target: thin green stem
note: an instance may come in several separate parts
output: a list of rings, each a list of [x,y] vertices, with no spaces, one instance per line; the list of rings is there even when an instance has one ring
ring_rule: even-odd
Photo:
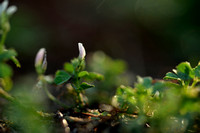
[[[0,53],[2,53],[4,49],[4,46],[7,35],[7,32],[4,32],[2,35],[0,43]]]
[[[77,102],[81,108],[82,107],[84,106],[83,100],[81,96],[81,94],[78,89],[74,84],[71,84],[73,88],[74,88],[77,95]]]
[[[52,100],[52,101],[56,103],[62,107],[67,108],[65,109],[70,108],[68,106],[60,101],[55,97],[51,94],[47,88],[47,84],[45,80],[43,79],[42,81],[43,87],[45,91],[46,95],[47,93],[48,98]]]
[[[15,99],[9,94],[4,90],[1,88],[0,89],[0,96],[4,98],[9,101],[14,101]]]
[[[191,88],[194,88],[197,83],[198,83],[198,79],[194,78],[193,83],[192,82]]]
[[[78,66],[77,67],[77,68],[78,73],[81,69],[81,65],[84,63],[84,59],[79,59],[79,63],[80,62]]]
[[[187,88],[187,86],[184,81],[181,81],[181,86],[182,84],[183,88]]]

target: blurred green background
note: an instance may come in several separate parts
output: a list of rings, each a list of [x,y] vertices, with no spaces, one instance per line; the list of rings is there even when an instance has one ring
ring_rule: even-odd
[[[137,75],[146,76],[151,76],[155,78],[160,78],[164,77],[165,73],[169,71],[182,61],[190,61],[194,66],[198,63],[200,55],[200,19],[199,14],[200,10],[199,6],[200,2],[199,0],[40,0],[10,0],[10,4],[18,6],[18,10],[11,20],[11,31],[6,42],[8,47],[13,47],[19,52],[19,59],[22,65],[21,69],[16,69],[15,75],[30,73],[34,71],[34,58],[39,48],[44,47],[47,49],[48,55],[48,65],[47,74],[54,73],[57,69],[61,69],[64,62],[68,61],[72,58],[78,56],[77,42],[82,42],[86,49],[87,53],[101,50],[111,57],[123,59],[128,62],[130,70]]]

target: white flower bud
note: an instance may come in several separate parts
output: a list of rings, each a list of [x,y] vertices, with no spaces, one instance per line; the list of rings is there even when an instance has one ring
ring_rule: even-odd
[[[41,48],[38,52],[35,59],[35,65],[42,64],[42,62],[44,58],[46,52],[45,48]]]
[[[35,64],[36,70],[38,74],[41,74],[45,72],[47,67],[46,53],[46,49],[45,48],[41,48],[38,52],[35,59]]]
[[[17,11],[17,7],[15,6],[10,6],[9,8],[8,6],[7,12],[6,10],[7,15],[11,16],[13,14]]]
[[[5,0],[1,3],[0,8],[0,13],[1,13],[7,9],[8,5],[8,0]]]
[[[45,52],[45,56],[42,64],[42,68],[45,72],[47,68],[47,63],[46,54]]]
[[[79,51],[79,57],[80,59],[84,59],[86,55],[86,52],[84,47],[82,43],[78,43]]]

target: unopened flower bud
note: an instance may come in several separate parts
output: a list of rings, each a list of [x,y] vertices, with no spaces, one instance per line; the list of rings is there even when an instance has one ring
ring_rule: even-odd
[[[35,59],[35,67],[38,74],[42,74],[46,71],[47,65],[46,52],[45,48],[41,48],[38,52]]]
[[[78,43],[79,51],[79,57],[80,59],[84,59],[86,55],[86,52],[84,47],[82,43]]]
[[[12,15],[17,11],[17,7],[15,6],[10,6],[9,8],[8,6],[7,12],[6,10],[7,15],[11,16]]]
[[[4,0],[0,5],[0,14],[6,10],[8,6],[8,0]]]

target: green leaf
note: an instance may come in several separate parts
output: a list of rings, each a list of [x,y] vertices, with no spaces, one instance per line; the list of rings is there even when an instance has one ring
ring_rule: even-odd
[[[11,50],[7,50],[3,51],[0,55],[0,61],[5,61],[10,59],[17,55],[16,51],[12,49]]]
[[[194,72],[196,77],[200,78],[200,65],[199,65],[194,68]]]
[[[83,90],[94,87],[95,86],[88,83],[84,82],[80,85],[80,89]]]
[[[6,91],[10,91],[13,85],[12,79],[10,77],[6,77],[2,79],[1,78],[0,83],[2,86]]]
[[[12,56],[14,57],[11,57],[11,59],[15,64],[16,66],[20,68],[21,66],[21,65],[16,57]]]
[[[78,67],[80,61],[78,60],[80,59],[74,58],[75,59],[71,60],[71,64],[73,65],[74,69]]]
[[[6,64],[2,63],[0,63],[0,78],[3,78],[12,76],[12,70],[10,66]]]
[[[139,76],[137,78],[138,83],[136,83],[136,88],[141,89],[148,89],[152,87],[152,78],[150,77],[145,77],[143,78]]]
[[[55,76],[54,83],[58,85],[59,85],[63,83],[68,81],[71,77],[71,75],[70,75],[66,72],[62,70],[58,70],[56,73],[56,78]]]
[[[190,80],[194,78],[194,72],[189,62],[182,62],[184,63],[180,63],[176,68],[177,68],[177,74],[179,78],[185,81],[186,80]]]
[[[93,72],[89,72],[89,75],[87,75],[87,79],[92,80],[99,80],[99,81],[104,79],[104,76],[98,73]]]
[[[193,70],[192,69],[192,68],[189,62],[184,62],[180,63],[176,68],[178,72],[179,71],[184,73],[188,73]]]
[[[90,74],[86,71],[80,71],[82,72],[78,73],[78,77],[81,77],[79,78],[86,76]]]
[[[175,74],[171,72],[168,72],[164,78],[165,79],[180,80],[178,76]]]
[[[64,64],[64,70],[70,73],[71,73],[75,70],[74,69],[73,65],[67,62],[67,63]]]
[[[124,110],[124,109],[129,112],[129,111],[132,112],[133,112],[134,109],[135,111],[135,106],[137,102],[135,95],[136,95],[135,91],[136,93],[135,89],[131,88],[132,87],[127,87],[122,85],[122,87],[121,85],[118,89],[117,87],[116,95],[115,95],[112,100],[112,104],[115,106],[117,106],[121,109]]]
[[[75,71],[80,71],[84,69],[85,67],[85,61],[83,60],[78,59],[80,58],[73,58],[75,59],[71,60],[71,64],[72,64]]]
[[[133,92],[133,88],[129,87],[128,87],[121,85],[121,86],[117,88],[116,94],[120,96],[121,95],[126,95],[133,96],[134,90]]]
[[[174,79],[179,81],[183,81],[187,84],[189,84],[192,79],[194,78],[195,74],[194,70],[191,66],[189,62],[182,62],[184,63],[180,63],[176,68],[176,70],[173,70],[174,73],[171,72],[167,73],[165,77],[163,78],[166,79],[170,79],[174,80]]]

